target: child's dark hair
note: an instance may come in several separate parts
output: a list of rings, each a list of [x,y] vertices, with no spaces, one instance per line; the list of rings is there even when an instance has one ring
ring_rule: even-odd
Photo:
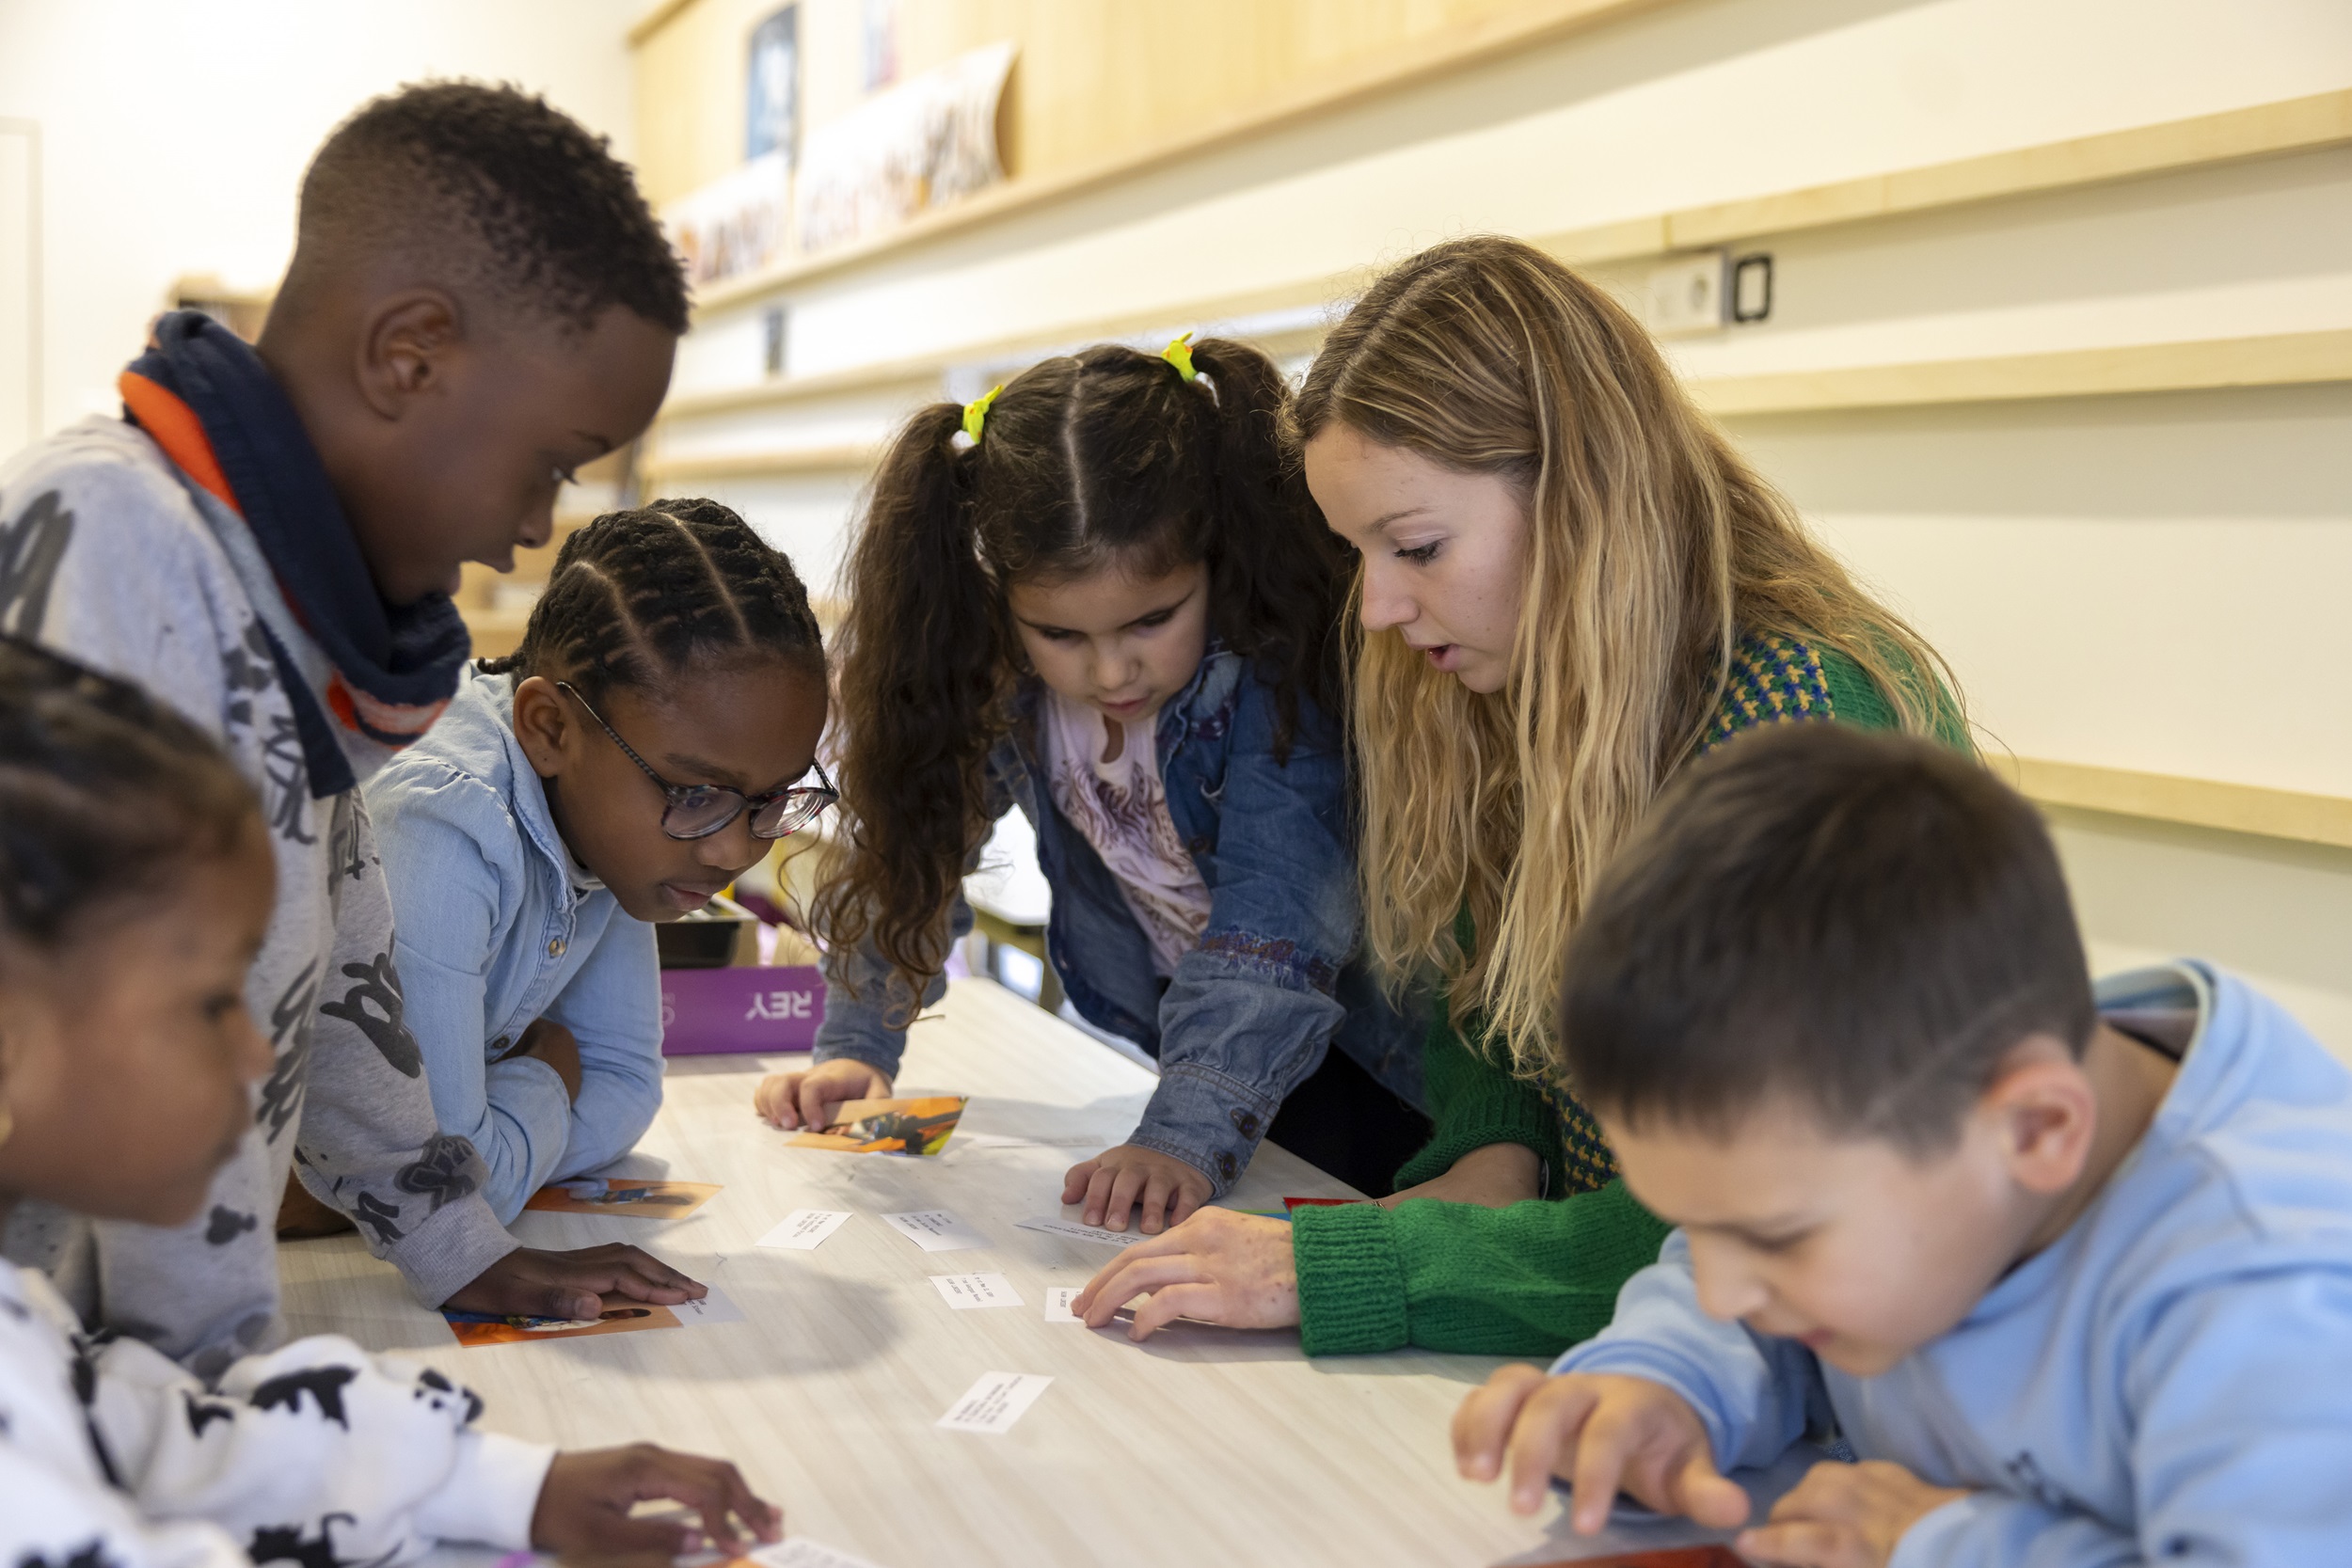
[[[1915,1154],[1946,1149],[2009,1049],[2029,1035],[2049,1034],[2079,1055],[2097,1023],[2087,962],[2054,847],[2033,807],[1975,762],[1925,739],[1808,721],[1766,727],[1732,741],[1677,781],[1606,872],[1568,944],[1558,1044],[1566,1082],[1604,1118],[1723,1133],[1752,1115],[1791,1108],[1829,1137],[1883,1137]]]
[[[1306,700],[1339,712],[1338,627],[1347,582],[1339,546],[1311,516],[1278,431],[1288,389],[1278,368],[1258,350],[1213,339],[1191,349],[1199,380],[1187,380],[1164,357],[1112,344],[1041,362],[1007,384],[987,411],[980,440],[961,448],[962,406],[942,402],[914,413],[883,457],[850,562],[840,674],[849,725],[840,771],[850,844],[848,864],[821,896],[818,923],[836,943],[867,939],[916,993],[942,964],[941,919],[985,830],[985,758],[1011,723],[1009,697],[1025,658],[1005,599],[1014,579],[1077,578],[1109,566],[1145,579],[1205,562],[1213,634],[1255,665],[1276,695],[1279,750],[1286,756]]]
[[[619,305],[676,335],[687,330],[689,305],[683,267],[625,166],[610,153],[609,144],[537,97],[509,87],[461,81],[415,84],[368,103],[333,131],[314,156],[302,183],[296,252],[279,295],[279,309],[299,311],[329,277],[358,259],[406,254],[450,280],[481,288],[506,309],[534,309],[584,328],[608,306]]]
[[[139,689],[11,637],[0,639],[0,936],[52,950],[71,940],[91,911],[169,886],[189,862],[230,853],[249,823],[259,828],[259,802],[252,787],[209,736]]]
[[[825,665],[820,628],[788,557],[765,542],[737,513],[713,499],[675,499],[599,516],[564,541],[546,589],[531,612],[522,641],[512,657],[478,661],[484,673],[567,679],[593,705],[612,688],[651,689],[690,671],[774,659],[822,680]]]

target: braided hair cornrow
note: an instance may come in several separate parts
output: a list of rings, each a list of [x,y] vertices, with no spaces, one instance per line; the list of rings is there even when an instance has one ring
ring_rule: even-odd
[[[485,673],[555,674],[568,680],[592,704],[614,687],[644,688],[707,663],[775,659],[822,679],[825,661],[819,626],[788,557],[767,543],[733,510],[707,499],[675,499],[599,516],[564,541],[546,590],[531,613],[521,643],[511,657],[478,661]]]

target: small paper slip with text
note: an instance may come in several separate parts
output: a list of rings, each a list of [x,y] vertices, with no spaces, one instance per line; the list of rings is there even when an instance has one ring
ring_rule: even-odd
[[[874,1568],[867,1560],[803,1537],[799,1537],[758,1548],[721,1568],[734,1568],[735,1563],[750,1563],[758,1568]]]
[[[851,1215],[850,1212],[801,1209],[792,1212],[777,1226],[759,1239],[756,1244],[762,1247],[799,1250],[813,1250],[831,1237]]]
[[[1051,1323],[1083,1323],[1072,1310],[1072,1304],[1081,1292],[1084,1287],[1050,1287],[1046,1289],[1043,1312],[1044,1321]]]
[[[1023,1306],[1024,1300],[1001,1273],[976,1273],[929,1276],[949,1307],[963,1309]]]
[[[991,1244],[984,1236],[948,1210],[930,1210],[882,1215],[882,1219],[928,1252],[985,1248]]]
[[[982,1376],[934,1426],[943,1430],[996,1434],[1007,1433],[1053,1381],[1051,1376],[991,1371]]]
[[[1057,1216],[1040,1216],[1016,1222],[1017,1227],[1120,1248],[1147,1240],[1140,1232],[1119,1232]]]

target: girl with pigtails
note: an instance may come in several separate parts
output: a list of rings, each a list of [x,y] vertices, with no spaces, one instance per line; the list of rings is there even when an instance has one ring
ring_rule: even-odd
[[[909,1021],[941,993],[946,956],[972,921],[960,888],[998,816],[1017,806],[1032,822],[1053,898],[1048,956],[1079,1014],[1158,1058],[1160,1082],[1128,1142],[1072,1168],[1062,1196],[1090,1223],[1156,1233],[1231,1188],[1266,1135],[1358,1186],[1382,1192],[1429,1127],[1417,1109],[1421,1041],[1355,958],[1360,927],[1341,702],[1344,554],[1311,516],[1279,440],[1286,387],[1274,363],[1242,343],[1179,340],[1159,356],[1111,344],[1041,363],[973,404],[937,404],[914,414],[886,452],[849,565],[838,684],[846,862],[819,898],[817,922],[829,942],[827,1010],[809,1070],[769,1077],[756,1092],[759,1110],[780,1127],[824,1126],[840,1101],[890,1093]]]

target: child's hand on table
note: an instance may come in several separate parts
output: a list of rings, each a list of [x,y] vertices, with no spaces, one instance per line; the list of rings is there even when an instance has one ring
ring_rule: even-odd
[[[1508,1466],[1511,1508],[1523,1515],[1537,1511],[1554,1475],[1574,1485],[1572,1528],[1587,1536],[1602,1529],[1620,1489],[1659,1513],[1684,1515],[1713,1528],[1731,1528],[1745,1522],[1750,1505],[1742,1489],[1717,1472],[1706,1430],[1692,1408],[1677,1393],[1646,1379],[1599,1374],[1548,1376],[1536,1367],[1521,1364],[1501,1368],[1458,1408],[1451,1429],[1458,1469],[1468,1480],[1493,1481]]]
[[[1743,1531],[1733,1544],[1740,1553],[1758,1561],[1791,1568],[1884,1568],[1903,1535],[1925,1514],[1969,1495],[1966,1491],[1933,1487],[1897,1464],[1871,1461],[1855,1464],[1826,1462],[1818,1465],[1772,1508],[1768,1524]]]
[[[1299,1321],[1296,1275],[1292,1251],[1292,1226],[1283,1220],[1207,1207],[1158,1238],[1130,1246],[1096,1275],[1073,1302],[1071,1310],[1090,1327],[1104,1327],[1123,1304],[1140,1292],[1151,1291],[1149,1300],[1136,1309],[1129,1332],[1130,1339],[1141,1341],[1178,1316],[1235,1327],[1266,1328],[1296,1325]]]
[[[1169,1226],[1182,1224],[1205,1203],[1215,1191],[1207,1175],[1182,1158],[1126,1143],[1073,1166],[1066,1174],[1062,1203],[1085,1202],[1084,1223],[1119,1231],[1126,1229],[1131,1208],[1141,1208],[1137,1229],[1154,1236]]]
[[[755,1106],[759,1115],[772,1125],[787,1130],[818,1130],[833,1124],[834,1108],[848,1101],[891,1096],[893,1077],[867,1064],[846,1056],[806,1069],[764,1077],[755,1092]]]
[[[631,1244],[611,1243],[570,1251],[520,1248],[508,1254],[439,1306],[500,1316],[540,1316],[574,1320],[596,1318],[605,1307],[609,1295],[667,1307],[705,1296],[708,1289]]]
[[[674,1499],[701,1516],[701,1534],[711,1546],[730,1551],[751,1537],[767,1544],[781,1540],[781,1512],[754,1494],[734,1465],[639,1443],[621,1448],[558,1453],[548,1470],[531,1520],[532,1545],[571,1558],[643,1555],[658,1564],[698,1547],[691,1528],[675,1518],[630,1518],[637,1502]]]

